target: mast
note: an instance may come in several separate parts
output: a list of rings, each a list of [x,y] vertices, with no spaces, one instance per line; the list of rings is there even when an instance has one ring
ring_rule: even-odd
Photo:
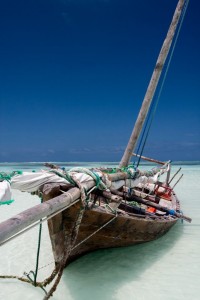
[[[161,49],[150,81],[147,90],[140,110],[131,135],[127,146],[123,156],[119,165],[120,168],[128,166],[128,165],[137,142],[145,120],[151,103],[157,86],[159,81],[160,76],[165,62],[171,46],[172,42],[178,23],[186,0],[179,0],[171,23],[168,32]]]

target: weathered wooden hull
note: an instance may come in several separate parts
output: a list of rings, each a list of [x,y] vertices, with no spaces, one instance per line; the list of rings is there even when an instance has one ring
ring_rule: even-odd
[[[154,219],[143,216],[118,215],[114,220],[115,215],[107,212],[100,208],[96,208],[91,210],[86,210],[84,214],[74,248],[71,252],[68,262],[74,260],[82,255],[95,250],[104,248],[129,246],[154,240],[165,234],[177,221],[177,219],[170,219],[160,218]],[[65,236],[64,226],[68,229],[72,227],[75,222],[80,206],[76,204],[58,216],[49,221],[49,228],[55,262],[59,262],[63,255],[65,246],[64,244]],[[95,232],[99,229],[111,219],[113,219],[109,224],[97,232]],[[80,245],[76,247],[80,243]]]

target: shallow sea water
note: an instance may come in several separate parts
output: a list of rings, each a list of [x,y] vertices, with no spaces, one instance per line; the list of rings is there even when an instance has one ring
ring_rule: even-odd
[[[99,300],[124,300],[128,299],[141,300],[172,300],[187,299],[196,300],[200,299],[200,183],[200,165],[182,165],[183,178],[175,189],[181,202],[181,207],[184,213],[193,219],[192,224],[178,222],[166,235],[155,241],[140,245],[123,248],[100,250],[81,257],[66,268],[60,283],[52,299],[57,300],[88,300],[92,299]],[[30,231],[4,245],[0,249],[0,275],[17,275],[22,276],[24,271],[34,270],[38,237],[38,227]],[[41,289],[32,286],[15,280],[2,280],[0,282],[0,299],[5,300],[33,299],[43,299],[44,293]],[[17,191],[13,191],[14,204],[7,206],[0,206],[0,221],[5,220],[19,212],[39,203],[38,197]],[[46,222],[43,226],[40,259],[40,268],[54,261],[53,257]],[[41,165],[31,164],[15,165],[11,164],[6,166],[1,165],[0,170],[6,171],[17,169],[28,170],[41,168]],[[39,270],[38,280],[42,280],[52,272],[53,263]],[[179,166],[173,166],[173,173],[177,170]]]

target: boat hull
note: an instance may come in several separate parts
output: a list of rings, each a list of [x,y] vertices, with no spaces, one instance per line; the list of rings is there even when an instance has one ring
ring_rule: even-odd
[[[178,220],[173,218],[167,219],[163,218],[158,218],[154,219],[149,217],[141,216],[118,215],[116,219],[114,214],[106,211],[101,208],[94,208],[96,209],[86,210],[84,213],[81,224],[79,228],[78,235],[74,247],[70,253],[68,263],[85,254],[99,249],[115,247],[124,247],[154,240],[165,234]],[[80,204],[76,204],[58,216],[49,221],[49,229],[55,261],[57,264],[62,259],[66,243],[66,236],[74,226],[80,208]],[[106,227],[102,227],[107,223]]]

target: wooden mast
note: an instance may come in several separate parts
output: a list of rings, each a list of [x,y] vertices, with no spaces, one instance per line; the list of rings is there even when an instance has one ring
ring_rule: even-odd
[[[166,59],[170,49],[175,32],[182,12],[184,6],[185,0],[179,0],[170,26],[162,47],[157,60],[156,65],[154,70],[150,81],[139,113],[134,127],[127,146],[123,156],[119,165],[119,167],[124,167],[128,166],[130,160],[138,139],[141,131],[149,109],[151,103],[157,86],[159,81],[160,76]]]

